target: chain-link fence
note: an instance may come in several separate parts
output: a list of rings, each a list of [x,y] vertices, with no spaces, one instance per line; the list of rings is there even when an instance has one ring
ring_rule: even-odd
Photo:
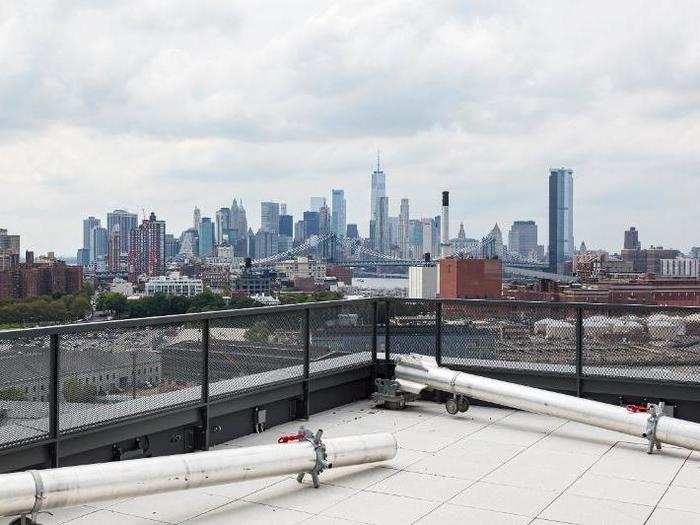
[[[309,323],[310,373],[315,374],[338,370],[367,364],[372,362],[374,319],[374,308],[372,304],[367,302],[344,305],[309,310]]]
[[[209,326],[209,375],[211,396],[240,393],[254,388],[302,377],[305,358],[304,339],[304,323],[305,315],[303,309],[293,311],[256,314],[211,320]]]
[[[200,399],[203,367],[202,330],[197,324],[185,323],[147,327],[102,329],[92,332],[62,335],[60,339],[59,368],[60,433],[67,433],[113,420],[170,407]]]
[[[575,374],[576,356],[576,310],[559,305],[482,303],[443,301],[442,306],[441,345],[442,363],[448,366],[452,364],[477,368],[497,368]]]
[[[676,309],[640,309],[622,305],[599,308],[583,308],[583,371],[585,375],[697,383],[700,379],[700,314]]]
[[[436,356],[436,319],[437,303],[433,301],[409,300],[394,300],[390,306],[389,330],[390,336],[390,355],[417,353],[432,356]]]
[[[48,337],[27,337],[11,340],[0,340],[0,449],[15,446],[49,437],[50,383],[50,350]]]

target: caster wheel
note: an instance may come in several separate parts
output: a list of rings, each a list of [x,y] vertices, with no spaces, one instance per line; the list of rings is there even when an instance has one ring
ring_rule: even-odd
[[[452,398],[451,398],[446,401],[445,406],[447,411],[450,415],[454,415],[458,413],[458,409],[457,402]]]
[[[456,402],[458,411],[461,412],[465,412],[469,410],[470,405],[468,400],[466,397],[460,396],[457,400]]]

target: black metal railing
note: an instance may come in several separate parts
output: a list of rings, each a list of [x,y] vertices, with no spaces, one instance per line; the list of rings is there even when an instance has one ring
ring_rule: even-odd
[[[573,393],[580,396],[653,396],[700,403],[700,309],[637,305],[609,305],[476,300],[432,300],[379,298],[200,313],[6,331],[0,332],[0,466],[6,452],[40,445],[48,451],[47,465],[60,465],[62,443],[102,428],[127,425],[158,414],[197,410],[199,435],[196,448],[207,449],[212,442],[212,406],[221,407],[242,396],[255,396],[272,388],[293,387],[288,396],[298,396],[294,417],[307,419],[313,410],[314,381],[357,369],[369,369],[365,380],[370,389],[375,376],[390,373],[393,356],[415,352],[434,356],[441,365]]]

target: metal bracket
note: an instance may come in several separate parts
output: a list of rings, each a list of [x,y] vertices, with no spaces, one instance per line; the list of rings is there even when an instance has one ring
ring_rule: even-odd
[[[117,445],[113,445],[113,460],[120,461],[132,459],[147,458],[152,456],[152,453],[150,449],[150,442],[148,436],[137,437],[135,441],[136,441],[137,448],[132,450],[123,450],[123,448]]]
[[[662,446],[660,441],[656,437],[657,426],[660,418],[664,416],[664,402],[661,401],[657,404],[648,404],[647,408],[649,415],[647,422],[646,430],[644,436],[648,441],[648,448],[647,453],[651,454],[656,446],[656,450],[661,450]]]
[[[299,434],[303,436],[300,441],[304,440],[309,442],[313,445],[316,455],[316,462],[314,468],[308,473],[311,475],[314,488],[319,488],[320,484],[319,475],[324,469],[332,467],[327,461],[326,447],[321,440],[323,432],[321,428],[315,434],[301,426]],[[306,472],[300,472],[297,476],[297,481],[301,483]]]
[[[406,407],[406,403],[416,398],[416,396],[402,390],[401,385],[398,381],[390,379],[376,378],[375,383],[378,391],[372,393],[371,397],[377,406],[383,406],[390,409],[402,409]]]

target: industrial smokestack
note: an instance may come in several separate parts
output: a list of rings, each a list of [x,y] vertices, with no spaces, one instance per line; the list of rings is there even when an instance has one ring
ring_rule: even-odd
[[[450,241],[449,232],[449,191],[442,191],[442,206],[441,229],[441,246],[448,246]]]

